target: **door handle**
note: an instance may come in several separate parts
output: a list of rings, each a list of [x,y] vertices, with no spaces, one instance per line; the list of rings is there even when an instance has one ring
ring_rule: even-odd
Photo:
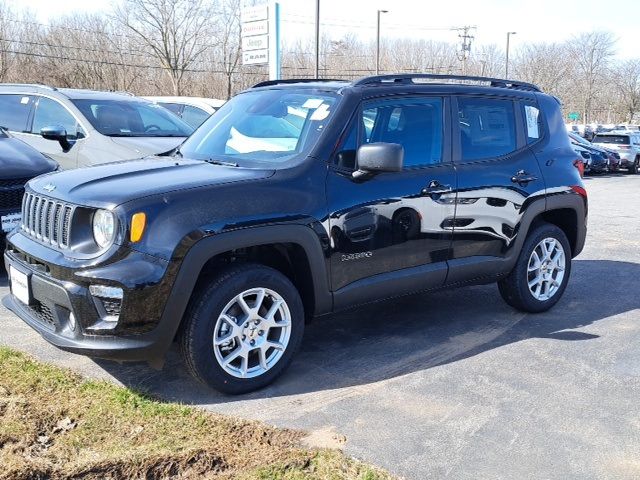
[[[525,171],[523,170],[519,170],[511,179],[512,183],[517,183],[521,185],[525,185],[531,182],[538,180],[538,177],[534,175],[529,174]]]
[[[432,180],[426,187],[421,190],[421,195],[432,195],[443,194],[452,192],[452,189],[450,185],[445,185],[436,180]]]

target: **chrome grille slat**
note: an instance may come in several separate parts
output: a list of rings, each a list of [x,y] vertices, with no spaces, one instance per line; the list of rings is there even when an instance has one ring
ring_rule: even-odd
[[[36,203],[34,216],[35,224],[34,231],[35,229],[36,238],[41,238],[41,232],[40,228],[41,220],[41,212],[43,201],[44,200],[40,197],[36,197]]]
[[[27,234],[36,239],[63,249],[69,249],[71,224],[75,208],[74,206],[45,197],[37,194],[27,193],[24,198],[22,208],[22,230]]]
[[[35,235],[35,218],[36,196],[32,195],[29,212],[29,225],[30,231],[32,235]]]

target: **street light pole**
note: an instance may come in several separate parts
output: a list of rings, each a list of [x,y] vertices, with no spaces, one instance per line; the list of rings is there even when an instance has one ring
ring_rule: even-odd
[[[315,30],[315,78],[318,79],[320,78],[319,72],[320,66],[319,67],[320,57],[320,0],[316,0],[316,7]]]
[[[388,13],[388,10],[377,10],[377,22],[376,45],[376,75],[379,75],[380,67],[380,18],[382,13]]]
[[[506,49],[505,73],[505,79],[508,79],[509,71],[509,58],[510,40],[510,35],[514,35],[518,32],[507,32]]]

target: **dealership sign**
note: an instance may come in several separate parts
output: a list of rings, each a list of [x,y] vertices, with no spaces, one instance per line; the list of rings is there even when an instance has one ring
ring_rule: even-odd
[[[275,1],[267,4],[243,8],[241,12],[241,33],[242,59],[243,65],[269,65],[269,79],[280,79],[280,49],[279,26],[279,4]]]

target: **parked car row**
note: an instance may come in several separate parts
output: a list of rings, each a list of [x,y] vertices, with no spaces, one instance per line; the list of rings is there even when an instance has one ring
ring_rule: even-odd
[[[616,131],[599,133],[593,136],[593,140],[589,141],[583,137],[570,131],[568,134],[574,151],[582,157],[584,173],[596,173],[615,172],[623,170],[631,174],[636,174],[640,169],[640,132],[626,131]]]

